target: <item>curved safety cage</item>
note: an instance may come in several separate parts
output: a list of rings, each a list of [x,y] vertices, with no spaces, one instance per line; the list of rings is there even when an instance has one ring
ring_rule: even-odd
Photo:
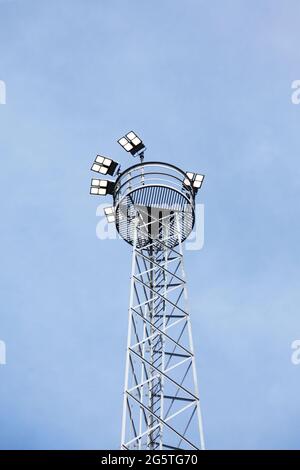
[[[147,247],[151,241],[158,251],[164,244],[170,247],[174,247],[187,238],[193,229],[195,218],[194,208],[195,200],[195,191],[191,185],[185,185],[186,174],[180,169],[170,164],[158,162],[142,162],[127,169],[119,175],[115,183],[114,192],[115,221],[117,229],[122,238],[132,245],[136,236],[136,243],[139,248]]]

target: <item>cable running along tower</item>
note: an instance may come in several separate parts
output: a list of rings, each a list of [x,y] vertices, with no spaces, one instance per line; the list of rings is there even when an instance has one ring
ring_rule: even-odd
[[[141,162],[122,171],[116,161],[98,154],[91,169],[101,175],[117,176],[115,180],[92,178],[90,194],[103,196],[112,195],[113,205],[104,209],[108,222],[114,223],[119,234],[132,248],[132,265],[123,411],[121,439],[121,450],[143,450],[204,449],[204,441],[190,318],[182,245],[193,229],[195,218],[195,197],[202,184],[204,176],[196,173],[185,172],[173,165],[161,162],[144,162],[145,145],[132,130],[117,142],[134,157],[139,157]]]

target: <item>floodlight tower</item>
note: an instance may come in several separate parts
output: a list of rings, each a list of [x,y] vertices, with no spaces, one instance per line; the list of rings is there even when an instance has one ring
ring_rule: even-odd
[[[90,192],[94,195],[113,195],[113,205],[104,209],[108,222],[114,223],[119,234],[133,248],[132,265],[124,396],[121,441],[121,449],[127,450],[204,449],[204,440],[190,318],[187,302],[187,288],[183,260],[183,243],[192,231],[195,220],[195,197],[203,182],[204,176],[190,172],[185,172],[173,165],[161,162],[144,162],[145,146],[141,139],[132,130],[117,142],[134,157],[140,157],[140,162],[122,171],[118,163],[106,157],[98,155],[91,169],[103,175],[118,175],[115,181],[92,179]]]

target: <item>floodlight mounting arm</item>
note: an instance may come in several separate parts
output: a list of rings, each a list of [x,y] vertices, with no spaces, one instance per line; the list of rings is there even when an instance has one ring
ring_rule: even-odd
[[[144,154],[147,149],[148,148],[144,147],[142,149],[137,152],[137,153],[131,155],[135,158],[138,157],[140,158],[140,162],[143,163],[145,156]]]

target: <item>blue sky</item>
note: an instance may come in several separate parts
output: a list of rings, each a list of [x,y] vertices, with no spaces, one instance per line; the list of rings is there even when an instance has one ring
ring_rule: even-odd
[[[197,201],[205,203],[205,248],[185,254],[207,448],[214,449],[299,449],[300,413],[300,367],[291,364],[291,342],[300,338],[300,259],[299,246],[300,142],[299,137],[300,107],[291,103],[291,82],[300,78],[299,22],[300,6],[296,0],[257,0],[250,3],[243,0],[200,1],[72,0],[0,0],[0,80],[6,81],[7,103],[0,106],[1,275],[0,339],[7,345],[7,364],[0,367],[0,448],[5,449],[61,449],[115,448],[119,447],[129,294],[130,248],[120,240],[101,241],[96,238],[96,199],[89,196],[90,165],[96,153],[111,155],[126,166],[132,162],[115,141],[131,128],[141,134],[147,144],[147,159],[173,162],[184,169],[206,173],[206,180]]]

